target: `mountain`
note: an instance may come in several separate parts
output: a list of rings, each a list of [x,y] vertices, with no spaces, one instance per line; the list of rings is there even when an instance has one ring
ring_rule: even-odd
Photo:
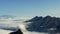
[[[39,17],[37,16],[29,20],[25,21],[25,22],[29,23],[27,22],[31,22],[28,26],[28,28],[25,28],[29,31],[33,31],[40,32],[49,32],[53,30],[55,32],[60,32],[60,18],[56,17],[47,16],[45,17],[41,17],[43,16]]]
[[[23,32],[19,29],[15,32],[11,32],[10,34],[23,34]]]
[[[16,16],[8,15],[0,15],[0,19],[5,19],[14,18]]]

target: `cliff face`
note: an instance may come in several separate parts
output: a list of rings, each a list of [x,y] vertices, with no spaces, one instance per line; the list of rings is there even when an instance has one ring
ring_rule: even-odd
[[[48,31],[52,28],[56,28],[55,32],[60,32],[60,18],[48,16],[44,17],[39,17],[37,16],[25,22],[33,22],[27,26],[30,26],[26,29],[30,31],[43,32],[50,32]]]
[[[19,29],[15,32],[11,32],[10,34],[23,34],[23,32]]]

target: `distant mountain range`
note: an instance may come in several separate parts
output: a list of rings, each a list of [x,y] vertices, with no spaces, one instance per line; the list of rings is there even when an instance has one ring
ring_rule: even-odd
[[[0,19],[3,19],[1,18],[5,19],[14,18],[16,16],[8,15],[0,15]]]
[[[40,17],[37,16],[29,20],[25,21],[26,22],[31,22],[28,26],[30,27],[26,28],[28,31],[32,31],[41,32],[48,32],[52,31],[56,32],[60,32],[60,18],[56,17],[47,16],[45,17],[40,16]]]

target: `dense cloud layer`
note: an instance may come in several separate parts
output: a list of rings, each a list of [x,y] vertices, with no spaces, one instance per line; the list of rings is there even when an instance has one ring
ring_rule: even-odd
[[[16,18],[14,19],[0,19],[0,34],[8,34],[13,31],[18,29],[19,27],[21,29],[24,34],[40,34],[41,33],[36,32],[30,32],[26,30],[26,27],[29,27],[26,25],[30,23],[24,23],[22,22],[26,19],[27,20],[26,18],[21,20],[21,19]],[[44,34],[42,32],[41,34]]]

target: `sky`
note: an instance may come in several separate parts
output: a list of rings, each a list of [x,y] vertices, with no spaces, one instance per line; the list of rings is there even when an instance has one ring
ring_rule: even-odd
[[[46,16],[48,15],[52,16],[56,16],[60,17],[60,0],[0,0],[0,15],[10,15],[19,16],[23,17],[21,16],[26,17],[41,16]]]

